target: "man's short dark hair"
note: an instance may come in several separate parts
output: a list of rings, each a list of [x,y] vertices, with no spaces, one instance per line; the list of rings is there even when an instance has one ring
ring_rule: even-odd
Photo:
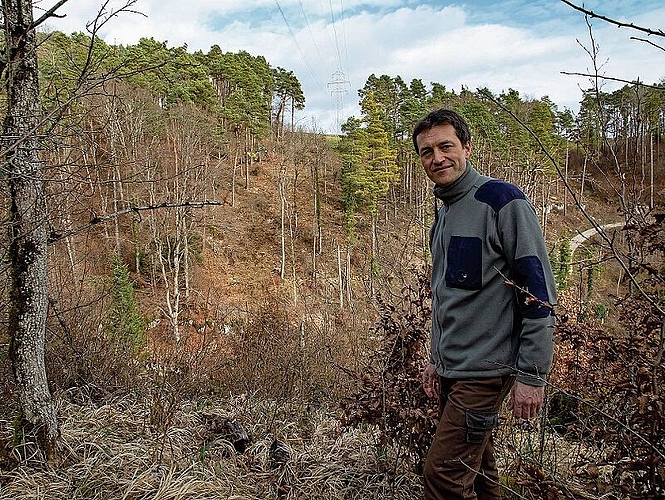
[[[412,136],[413,143],[416,153],[419,154],[417,142],[417,136],[423,132],[428,130],[436,126],[448,124],[454,127],[456,135],[462,144],[465,145],[469,143],[471,139],[470,131],[467,122],[458,114],[450,109],[441,108],[431,112],[417,123],[414,128]]]

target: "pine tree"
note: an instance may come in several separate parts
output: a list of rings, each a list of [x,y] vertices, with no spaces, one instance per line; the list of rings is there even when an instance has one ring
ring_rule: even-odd
[[[114,340],[119,350],[126,351],[136,355],[146,344],[146,322],[139,309],[133,284],[127,267],[118,253],[114,253],[111,262],[111,304],[106,325],[106,331],[109,338]]]

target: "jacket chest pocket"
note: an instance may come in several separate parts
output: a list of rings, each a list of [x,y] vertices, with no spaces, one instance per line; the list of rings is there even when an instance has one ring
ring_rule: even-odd
[[[447,287],[457,288],[467,290],[480,290],[482,286],[482,242],[480,238],[474,237],[451,236],[446,254],[447,262],[445,277]]]

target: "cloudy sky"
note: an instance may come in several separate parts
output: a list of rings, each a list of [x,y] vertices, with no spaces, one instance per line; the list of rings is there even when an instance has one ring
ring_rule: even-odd
[[[134,44],[142,37],[151,37],[172,47],[186,45],[190,51],[207,50],[216,43],[225,52],[245,51],[265,57],[271,65],[293,71],[301,82],[306,99],[306,108],[298,117],[300,126],[331,133],[350,115],[358,116],[358,92],[370,74],[402,77],[407,82],[417,77],[427,84],[438,81],[453,91],[486,87],[497,94],[512,87],[524,97],[548,97],[561,109],[577,111],[582,88],[589,88],[588,78],[566,75],[561,72],[587,73],[593,65],[588,54],[592,41],[583,15],[559,0],[470,0],[454,3],[443,0],[136,0],[131,9],[137,13],[122,13],[108,20],[99,35],[109,44]],[[620,28],[593,18],[591,32],[598,47],[601,72],[610,77],[654,83],[665,78],[665,50],[652,46],[653,42],[665,48],[665,37],[657,37],[629,28]],[[608,18],[655,30],[665,30],[665,2],[660,0],[570,0]],[[67,16],[50,20],[45,27],[66,32],[84,31],[102,6],[102,0],[69,0],[58,12]],[[123,6],[127,0],[107,0],[106,13]],[[56,0],[35,1],[37,18],[41,9],[49,8]],[[618,84],[608,81],[604,90],[613,90]]]

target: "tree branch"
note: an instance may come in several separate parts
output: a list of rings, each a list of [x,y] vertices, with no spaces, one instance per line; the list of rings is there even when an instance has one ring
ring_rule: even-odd
[[[597,18],[620,27],[625,27],[644,32],[650,35],[665,37],[665,32],[662,30],[654,30],[636,25],[632,23],[623,23],[591,11],[577,5],[567,0],[560,0],[565,4],[578,11],[583,13],[588,16],[593,18]]]
[[[63,18],[67,16],[63,15],[59,15],[55,13],[61,6],[65,4],[69,0],[59,0],[56,4],[44,13],[40,18],[33,22],[29,28],[31,30],[37,29],[36,28],[48,19],[52,17]]]
[[[201,208],[205,206],[222,206],[225,202],[205,200],[203,201],[189,201],[174,203],[166,201],[158,205],[134,206],[106,215],[93,217],[88,224],[70,230],[65,233],[58,233],[54,231],[50,235],[48,240],[49,244],[56,242],[64,238],[69,237],[89,229],[93,226],[113,219],[129,213],[139,213],[142,211],[156,210],[166,208],[186,207]]]
[[[555,305],[548,302],[540,299],[529,291],[528,288],[522,287],[509,278],[496,267],[494,269],[504,280],[504,285],[512,287],[526,296],[526,301],[523,305],[528,305],[532,303],[537,303],[539,306],[549,310],[552,315],[556,316]]]
[[[665,51],[665,47],[664,47],[653,42],[649,40],[641,38],[635,37],[630,37],[631,40],[635,40],[643,42],[653,46],[658,49]]]
[[[624,79],[619,78],[587,73],[571,72],[562,71],[561,74],[572,76],[582,76],[592,78],[597,78],[612,81],[624,83],[631,85],[639,85],[648,88],[659,90],[663,90],[663,85],[653,85],[647,84],[637,81],[632,81]]]

